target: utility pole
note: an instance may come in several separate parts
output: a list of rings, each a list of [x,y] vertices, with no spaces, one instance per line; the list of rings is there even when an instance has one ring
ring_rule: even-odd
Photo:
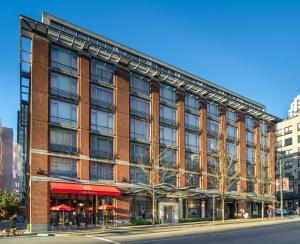
[[[283,159],[279,158],[279,162],[280,174],[280,207],[281,219],[283,219],[283,177],[282,173],[283,174],[282,164],[282,160]]]

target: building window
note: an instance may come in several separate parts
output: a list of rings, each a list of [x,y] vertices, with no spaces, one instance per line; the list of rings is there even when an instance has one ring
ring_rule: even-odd
[[[176,172],[163,170],[164,171],[160,171],[159,177],[160,175],[160,181],[161,183],[165,183],[176,187],[177,183],[177,179]]]
[[[130,166],[130,182],[134,184],[140,183],[144,184],[148,184],[149,183],[148,178],[147,172],[146,172],[142,169],[140,167]]]
[[[53,151],[69,153],[76,153],[77,149],[76,145],[77,145],[76,131],[65,129],[54,127],[50,127],[50,150]]]
[[[168,106],[160,105],[160,121],[161,123],[173,126],[176,126],[176,109]]]
[[[261,161],[263,166],[266,167],[268,166],[268,152],[267,152],[263,150],[261,150]]]
[[[263,123],[261,123],[260,126],[260,131],[262,135],[267,135],[268,129],[268,128],[267,124]]]
[[[246,147],[246,159],[248,162],[252,162],[253,164],[254,160],[254,148],[250,147]]]
[[[284,130],[284,134],[287,134],[292,133],[292,126],[287,126],[289,127],[285,127]]]
[[[208,176],[207,178],[208,184],[207,189],[208,187],[208,190],[216,189],[220,188],[217,186],[219,185],[218,182],[218,178],[214,176]]]
[[[185,186],[188,187],[194,187],[199,188],[199,175],[189,174],[185,174]]]
[[[185,95],[185,108],[197,112],[199,111],[199,101],[197,97],[191,94],[187,93]]]
[[[114,71],[113,66],[109,64],[96,59],[92,59],[91,62],[91,78],[93,81],[106,83],[111,84],[113,84],[113,77]]]
[[[261,146],[266,147],[268,144],[267,140],[267,136],[266,136],[262,134],[261,135],[261,143],[260,141]]]
[[[285,169],[293,168],[293,161],[286,161],[285,164]]]
[[[149,122],[141,120],[134,119],[130,119],[130,136],[135,139],[148,141],[150,137],[150,126]]]
[[[94,181],[103,180],[113,181],[113,165],[108,163],[102,163],[94,162],[90,162],[90,179]]]
[[[282,134],[282,129],[279,129],[275,131],[275,135],[277,136],[281,136]]]
[[[199,151],[199,135],[194,133],[186,132],[185,133],[185,148],[190,150],[193,151]]]
[[[300,131],[300,123],[298,123],[297,126],[297,130]]]
[[[281,148],[282,146],[282,141],[280,140],[281,141],[276,141],[275,146],[277,148]]]
[[[255,191],[255,185],[253,181],[252,180],[248,180],[246,184],[247,190],[247,192],[254,193]]]
[[[249,145],[253,146],[254,144],[254,133],[249,131],[246,131],[246,143]]]
[[[211,120],[207,120],[207,132],[208,134],[213,136],[217,136],[219,132],[219,123],[215,121]]]
[[[185,165],[185,169],[189,171],[199,171],[199,154],[187,151],[185,153],[185,160],[186,164]]]
[[[235,141],[237,140],[237,128],[229,125],[227,125],[227,139]]]
[[[246,116],[246,129],[252,131],[254,130],[254,122],[253,118],[252,118],[248,116]]]
[[[101,132],[113,134],[113,126],[114,125],[113,120],[113,114],[108,112],[103,111],[94,109],[91,109],[91,130]]]
[[[51,67],[58,69],[58,70],[74,74],[77,74],[77,54],[74,52],[70,50],[56,46],[52,45],[51,48]]]
[[[77,105],[52,99],[50,101],[50,120],[52,123],[69,126],[77,127]]]
[[[186,129],[198,132],[199,130],[199,116],[189,113],[185,113],[185,127]]]
[[[300,143],[300,135],[298,135],[298,143]]]
[[[105,109],[112,110],[113,110],[114,106],[113,105],[113,90],[111,89],[102,87],[92,84],[91,87],[91,104],[95,106],[98,106]]]
[[[150,86],[149,81],[144,78],[143,77],[136,74],[132,74],[130,80],[130,91],[134,93],[146,96],[149,96],[150,94]]]
[[[214,138],[209,138],[207,139],[208,145],[208,153],[210,153],[217,154],[218,152],[218,148],[219,148],[218,144],[218,140]]]
[[[163,167],[171,168],[176,166],[176,155],[177,151],[174,149],[162,147],[160,147],[160,166],[165,166]]]
[[[253,163],[247,163],[247,167],[246,165],[247,169],[247,177],[251,177],[250,178],[254,176],[255,174],[255,167]]]
[[[228,160],[237,160],[237,145],[234,143],[227,143],[227,156]]]
[[[77,98],[77,79],[73,78],[73,77],[61,74],[55,72],[51,72],[51,79],[50,83],[51,89],[51,94],[58,95],[62,96],[62,97],[71,99],[72,98]]]
[[[168,127],[162,126],[160,126],[160,143],[163,144],[171,146],[176,146],[176,130],[177,129]]]
[[[62,177],[77,178],[77,161],[75,160],[63,158],[54,157],[50,157],[50,177]]]
[[[113,158],[113,138],[104,136],[95,135],[91,135],[90,138],[90,144],[91,142],[90,149],[90,153],[92,157],[96,157],[96,158],[112,160]]]
[[[285,146],[293,145],[292,144],[292,137],[285,139]]]
[[[237,116],[236,111],[230,110],[226,110],[226,120],[227,124],[229,124],[235,126],[237,122]]]
[[[130,111],[131,115],[133,115],[140,118],[149,119],[150,117],[150,104],[147,100],[131,96],[130,99]]]
[[[163,102],[176,105],[176,89],[170,86],[164,84],[160,84],[160,101]]]
[[[210,102],[208,103],[207,104],[207,116],[212,119],[218,120],[219,118],[219,110],[218,105]]]
[[[150,162],[150,146],[147,144],[132,142],[130,144],[130,159],[131,163],[149,164]]]

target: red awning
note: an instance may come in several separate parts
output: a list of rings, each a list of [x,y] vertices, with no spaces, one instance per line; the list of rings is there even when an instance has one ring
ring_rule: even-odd
[[[89,194],[107,196],[119,196],[120,192],[117,188],[113,186],[93,185],[73,184],[66,183],[50,182],[50,191],[53,193],[77,194]]]
[[[55,206],[54,206],[49,209],[52,211],[73,211],[76,209],[74,208],[64,204],[61,205]]]

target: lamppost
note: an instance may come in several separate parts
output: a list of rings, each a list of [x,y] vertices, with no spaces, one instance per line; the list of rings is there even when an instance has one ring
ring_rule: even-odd
[[[105,221],[104,223],[105,219],[104,221],[105,216],[104,215],[104,210],[105,200],[103,197],[102,202],[102,229],[104,232],[105,225]]]
[[[282,165],[283,167],[282,163],[281,154],[280,152],[279,162],[279,166],[280,178],[280,209],[281,219],[283,219],[283,172]]]

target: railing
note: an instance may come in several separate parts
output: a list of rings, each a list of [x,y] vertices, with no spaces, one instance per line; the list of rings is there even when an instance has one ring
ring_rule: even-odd
[[[166,125],[174,127],[177,127],[177,122],[174,120],[162,117],[160,117],[160,123]]]
[[[190,163],[186,162],[186,166],[185,164],[186,170],[190,171],[194,171],[198,172],[199,170],[199,166],[198,162],[194,164],[195,163]]]
[[[254,146],[254,142],[252,141],[250,141],[246,140],[246,145],[254,147],[252,146]]]
[[[113,103],[109,103],[109,102],[102,101],[98,99],[91,98],[91,105],[98,107],[103,108],[110,111],[114,111],[115,109],[115,107]]]
[[[79,98],[79,96],[75,93],[68,91],[57,88],[50,88],[50,91],[51,95],[59,98],[63,98],[74,101],[78,102]]]
[[[219,116],[215,114],[207,113],[207,118],[210,119],[217,121],[219,120]]]
[[[131,108],[130,113],[131,115],[135,117],[144,119],[149,120],[151,119],[151,117],[149,113],[144,112],[132,109]]]
[[[53,171],[50,171],[50,177],[56,177],[54,178],[61,177],[66,177],[73,178],[77,178],[77,172],[71,171],[62,171],[57,170]]]
[[[185,129],[191,131],[199,133],[200,131],[199,126],[192,125],[188,124],[185,124]]]
[[[92,72],[91,77],[91,81],[93,82],[97,82],[95,83],[100,82],[100,83],[102,82],[110,84],[114,83],[113,82],[113,73],[114,75],[113,71],[100,69],[100,71],[101,72],[97,72],[101,74],[93,74]],[[99,69],[97,70],[99,71]]]
[[[233,136],[227,135],[226,139],[232,141],[236,142],[237,141],[237,137],[235,136]]]
[[[73,75],[77,75],[78,73],[77,68],[72,67],[68,65],[57,62],[58,61],[51,60],[51,68],[52,68],[59,71],[66,73],[72,74]]]
[[[98,150],[91,149],[90,151],[90,155],[93,157],[101,159],[104,159],[113,160],[113,153],[112,151],[108,151]]]
[[[130,157],[130,161],[133,163],[136,163],[147,164],[145,165],[150,164],[150,160],[149,156],[132,155],[131,155]]]
[[[75,127],[77,127],[77,120],[70,119],[66,118],[63,118],[51,115],[50,118],[50,122],[54,123],[58,125],[67,125]]]
[[[77,147],[67,145],[55,144],[50,144],[49,149],[51,150],[49,151],[58,152],[71,154],[75,154],[79,152],[78,151]]]
[[[105,126],[101,126],[96,124],[91,124],[91,131],[95,132],[99,132],[112,133],[113,131],[113,129]]]
[[[214,137],[218,137],[219,133],[218,131],[214,130],[207,130],[207,134],[210,136]]]

